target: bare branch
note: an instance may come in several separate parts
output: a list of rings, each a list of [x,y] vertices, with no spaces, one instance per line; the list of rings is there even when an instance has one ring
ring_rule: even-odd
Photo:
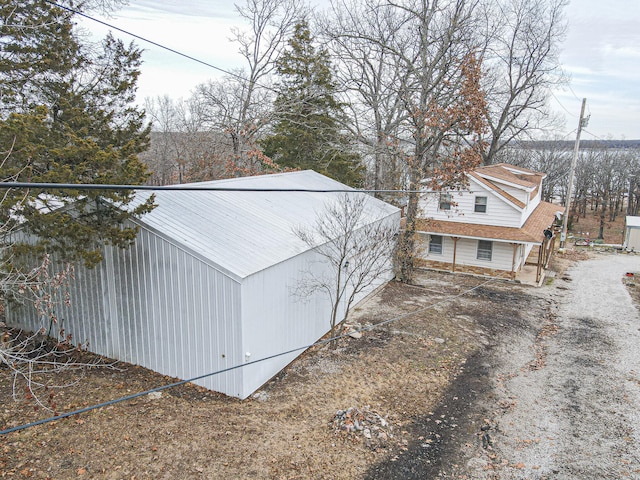
[[[319,213],[317,220],[313,228],[309,229],[297,228],[294,233],[318,254],[321,268],[314,268],[304,272],[303,279],[296,287],[293,294],[301,298],[307,298],[317,292],[322,292],[330,299],[332,310],[330,321],[331,332],[335,331],[336,324],[348,316],[350,309],[358,294],[390,275],[393,267],[392,258],[399,227],[387,218],[380,219],[375,210],[379,208],[367,201],[368,197],[364,194],[345,194],[326,204],[323,211]]]

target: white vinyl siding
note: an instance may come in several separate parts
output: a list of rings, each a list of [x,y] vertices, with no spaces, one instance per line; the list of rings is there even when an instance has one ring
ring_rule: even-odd
[[[477,252],[478,240],[472,239],[462,238],[457,242],[456,265],[462,265],[475,266],[500,270],[511,271],[513,260],[513,244],[506,242],[502,242],[492,241],[492,257],[491,262],[477,259]],[[449,261],[452,261],[452,256],[448,255]]]
[[[435,220],[456,221],[473,224],[478,224],[519,228],[523,225],[525,218],[524,213],[501,197],[477,182],[471,177],[469,188],[472,191],[450,192],[452,205],[450,210],[440,210],[440,194],[432,193],[423,195],[420,201],[421,217],[426,218],[431,218]],[[483,197],[487,198],[486,214],[474,214],[476,197]]]
[[[513,262],[513,244],[508,242],[504,242],[492,241],[492,257],[491,262],[477,259],[477,253],[478,239],[460,238],[456,243],[456,265],[475,266],[500,270],[511,271]],[[448,236],[442,236],[443,251],[442,255],[429,254],[428,249],[429,235],[421,234],[421,245],[423,258],[443,263],[451,264],[453,260],[454,242],[452,238]],[[532,244],[527,244],[517,248],[516,255],[516,270],[522,264],[532,248]]]
[[[510,185],[503,184],[499,182],[495,182],[501,189],[526,205],[528,203],[530,192],[526,191],[522,188],[517,188]]]

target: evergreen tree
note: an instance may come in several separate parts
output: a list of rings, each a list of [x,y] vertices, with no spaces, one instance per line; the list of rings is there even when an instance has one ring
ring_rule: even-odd
[[[4,153],[0,172],[3,180],[56,183],[125,184],[142,184],[148,176],[145,166],[138,160],[138,155],[148,147],[149,132],[144,123],[144,112],[132,106],[139,72],[141,51],[132,45],[127,46],[109,35],[98,45],[83,44],[74,29],[73,14],[44,0],[14,1],[0,0],[0,145]],[[56,251],[69,260],[82,259],[89,267],[100,261],[100,244],[104,242],[124,248],[131,244],[138,230],[125,222],[132,216],[140,215],[152,209],[152,199],[134,208],[126,206],[134,199],[131,191],[73,191],[58,189],[43,191],[9,191],[0,204],[0,217],[7,246],[7,235],[18,223],[22,232],[38,235],[38,245],[17,245],[23,249],[37,249],[49,252]]]
[[[288,47],[277,62],[277,71],[281,78],[281,90],[275,101],[275,108],[277,119],[273,129],[273,133],[261,142],[265,154],[280,165],[291,168],[311,169],[352,186],[360,186],[363,181],[364,169],[359,155],[354,152],[347,138],[340,130],[340,125],[345,117],[342,106],[335,97],[336,89],[332,79],[331,68],[328,51],[316,49],[306,21],[301,21],[295,28],[294,34],[288,43]]]

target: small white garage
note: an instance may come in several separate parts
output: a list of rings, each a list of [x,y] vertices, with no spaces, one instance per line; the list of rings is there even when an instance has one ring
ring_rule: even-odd
[[[640,252],[640,217],[636,216],[625,216],[625,228],[624,233],[623,248],[629,251],[633,251]]]
[[[135,245],[127,250],[104,247],[104,262],[94,269],[77,268],[70,289],[71,304],[57,314],[66,332],[72,335],[75,343],[87,343],[89,350],[108,357],[146,367],[163,374],[182,379],[190,379],[227,369],[224,373],[201,378],[194,383],[231,396],[246,398],[300,354],[304,349],[239,368],[235,367],[311,344],[329,331],[330,301],[321,294],[302,302],[291,294],[296,283],[307,268],[324,268],[316,253],[295,235],[294,228],[312,226],[328,201],[340,194],[323,192],[273,192],[260,189],[332,190],[349,188],[311,170],[281,174],[240,178],[190,185],[226,188],[248,189],[252,191],[225,191],[161,190],[155,192],[157,208],[134,223],[141,227]],[[400,211],[396,208],[367,195],[367,222],[400,222]],[[13,325],[34,330],[40,328],[35,313],[14,309],[9,320]],[[363,293],[363,297],[388,279],[382,279]],[[149,192],[138,192],[138,199],[145,199]]]

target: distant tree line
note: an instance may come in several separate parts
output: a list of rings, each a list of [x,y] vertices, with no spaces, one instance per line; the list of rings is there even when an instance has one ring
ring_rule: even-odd
[[[571,203],[570,222],[575,226],[580,220],[588,215],[596,215],[599,219],[599,229],[597,238],[602,239],[606,222],[613,222],[621,215],[637,215],[640,211],[640,144],[632,141],[593,141],[581,142],[576,166],[573,197]],[[503,159],[511,163],[548,174],[543,185],[542,195],[545,200],[565,205],[568,188],[570,166],[574,146],[573,142],[548,140],[513,144],[505,149]]]

